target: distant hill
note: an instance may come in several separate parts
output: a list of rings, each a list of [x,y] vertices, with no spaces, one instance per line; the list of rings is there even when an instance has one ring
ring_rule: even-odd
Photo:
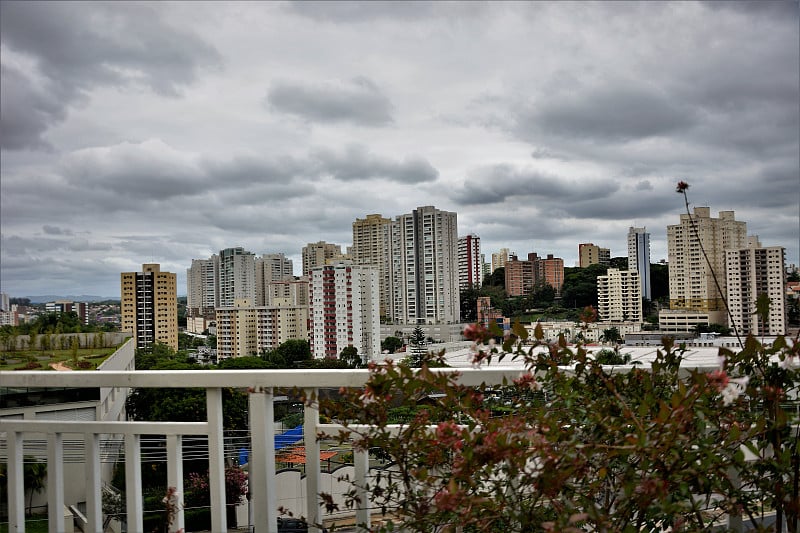
[[[44,303],[59,300],[63,300],[79,302],[92,302],[109,300],[120,301],[120,296],[114,296],[116,297],[89,295],[68,295],[64,296],[58,295],[39,295],[37,296],[26,296],[24,297],[30,299],[31,303]]]

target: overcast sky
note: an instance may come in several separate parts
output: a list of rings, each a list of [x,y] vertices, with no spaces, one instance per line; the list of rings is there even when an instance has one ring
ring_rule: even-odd
[[[81,3],[3,2],[0,8],[2,75],[2,177],[0,290],[14,296],[49,294],[119,296],[119,274],[153,261],[179,275],[179,294],[185,294],[185,272],[193,258],[205,258],[225,247],[242,246],[256,254],[285,252],[300,270],[300,248],[320,239],[346,246],[352,242],[352,221],[374,212],[391,218],[425,204],[458,213],[459,235],[478,234],[487,258],[500,248],[560,256],[568,267],[576,263],[579,242],[592,242],[625,256],[628,227],[645,225],[650,232],[653,262],[666,257],[666,225],[676,223],[684,207],[675,182],[688,181],[691,204],[734,212],[764,244],[786,246],[788,263],[797,263],[800,232],[798,2],[530,3],[283,3],[273,2]]]

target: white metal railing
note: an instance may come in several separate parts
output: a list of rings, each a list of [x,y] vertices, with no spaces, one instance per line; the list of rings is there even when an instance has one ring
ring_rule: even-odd
[[[8,372],[0,372],[0,385],[4,387],[59,387],[82,388],[113,387],[157,388],[206,388],[207,420],[203,422],[175,422],[0,420],[0,440],[4,440],[7,453],[9,531],[25,531],[23,468],[23,443],[26,438],[47,438],[47,490],[49,531],[60,532],[63,519],[65,478],[63,466],[65,435],[83,435],[86,463],[86,518],[90,531],[102,531],[102,488],[100,458],[101,435],[122,435],[124,439],[127,519],[128,531],[143,531],[143,500],[141,470],[141,435],[166,435],[168,485],[183,494],[183,460],[182,437],[195,435],[208,437],[211,531],[226,531],[222,388],[249,389],[250,455],[248,487],[256,532],[277,533],[277,507],[274,435],[273,390],[277,388],[300,388],[311,398],[320,388],[363,387],[369,376],[368,370],[239,370],[223,371],[191,370],[184,371]],[[304,407],[304,444],[306,448],[306,518],[310,524],[322,524],[324,519],[320,496],[320,447],[317,436],[320,431],[331,432],[339,426],[319,424],[319,410],[313,403]],[[520,377],[521,368],[490,368],[476,369],[436,369],[444,373],[457,372],[459,382],[467,386],[498,385]],[[355,485],[362,488],[368,475],[368,452],[354,450]],[[370,524],[369,499],[361,497],[362,504],[356,511],[356,523]],[[177,530],[184,527],[183,510],[178,510],[174,526]],[[312,533],[319,530],[312,525]]]

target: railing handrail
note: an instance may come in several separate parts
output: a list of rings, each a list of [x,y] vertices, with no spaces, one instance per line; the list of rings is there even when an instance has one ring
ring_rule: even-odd
[[[5,387],[110,387],[176,388],[245,388],[252,387],[281,388],[294,387],[303,388],[362,387],[368,380],[371,372],[366,369],[254,369],[250,370],[158,370],[45,372],[37,371],[0,371],[0,383]],[[511,381],[527,371],[520,366],[506,366],[486,365],[479,368],[433,368],[431,372],[443,374],[457,374],[457,383],[469,386],[484,384],[501,384],[504,380]],[[615,372],[627,372],[634,368],[647,368],[640,365],[608,365],[609,370]],[[720,368],[717,365],[697,365],[682,367],[684,371],[690,368],[709,371]]]

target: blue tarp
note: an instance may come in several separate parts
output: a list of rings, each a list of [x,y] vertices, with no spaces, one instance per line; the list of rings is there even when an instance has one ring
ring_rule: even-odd
[[[274,440],[275,452],[295,444],[303,438],[303,426],[300,425],[279,435],[275,435]]]
[[[276,452],[282,449],[293,445],[303,438],[303,426],[301,425],[280,434],[274,436],[274,444]],[[239,465],[244,465],[248,463],[249,459],[249,451],[245,448],[241,448],[239,451]]]

